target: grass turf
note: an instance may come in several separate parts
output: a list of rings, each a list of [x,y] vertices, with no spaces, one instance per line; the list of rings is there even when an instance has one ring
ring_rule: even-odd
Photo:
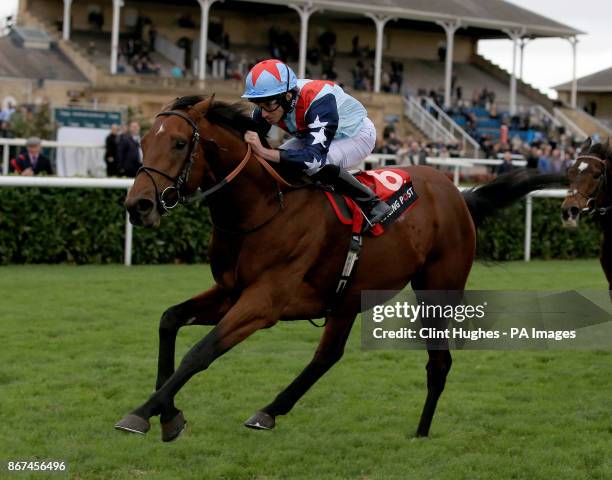
[[[287,417],[278,417],[277,428],[270,433],[245,429],[241,423],[285,387],[310,360],[321,332],[306,322],[282,323],[247,340],[190,381],[177,396],[177,406],[183,410],[189,423],[187,432],[173,444],[162,444],[157,420],[146,437],[115,432],[112,425],[151,394],[155,381],[158,318],[165,308],[207,288],[211,283],[209,268],[205,265],[133,267],[10,266],[0,268],[0,413],[0,477],[7,476],[7,460],[62,459],[68,463],[67,477],[89,479],[300,479],[612,479],[610,398],[612,393],[612,355],[608,352],[469,352],[454,352],[454,363],[428,439],[413,438],[424,399],[426,353],[410,351],[361,351],[358,325],[353,330],[344,358],[308,392]],[[604,277],[596,260],[476,265],[468,283],[471,289],[606,289]],[[178,358],[209,329],[205,326],[181,329],[176,349]],[[8,478],[43,478],[48,475],[16,473]]]

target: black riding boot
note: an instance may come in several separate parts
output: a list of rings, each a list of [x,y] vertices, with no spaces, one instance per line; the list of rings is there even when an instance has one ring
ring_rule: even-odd
[[[373,226],[383,220],[391,211],[391,207],[380,199],[370,188],[360,182],[351,174],[347,171],[334,165],[325,165],[314,177],[319,177],[323,182],[331,185],[337,193],[346,195],[356,201],[365,214],[368,222]]]

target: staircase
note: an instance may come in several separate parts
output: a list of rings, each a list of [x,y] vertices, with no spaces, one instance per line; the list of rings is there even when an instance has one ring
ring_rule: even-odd
[[[601,121],[582,110],[564,106],[555,110],[558,116],[561,111],[561,115],[567,118],[587,136],[591,137],[595,135],[599,135],[600,141],[604,141],[609,138],[612,139],[612,129],[602,122]]]
[[[491,76],[509,85],[511,73],[482,56],[477,54],[473,54],[470,59],[470,63]],[[546,95],[531,85],[524,82],[517,77],[517,93],[521,94],[536,104],[538,104],[550,110],[553,108],[553,101]]]
[[[84,52],[79,51],[75,44],[64,41],[61,35],[51,23],[41,19],[35,15],[28,11],[23,11],[18,18],[21,25],[29,26],[46,31],[57,45],[59,49],[83,74],[92,84],[95,84],[103,73],[98,67],[89,60]]]

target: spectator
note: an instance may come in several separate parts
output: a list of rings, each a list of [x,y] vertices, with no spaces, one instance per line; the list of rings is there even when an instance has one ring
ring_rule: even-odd
[[[423,166],[426,162],[426,158],[427,154],[417,141],[409,142],[405,141],[398,153],[399,154],[401,159],[400,164],[403,165],[417,165],[422,164]]]
[[[1,110],[0,113],[0,122],[4,122],[4,121],[8,122],[11,120],[11,116],[15,113],[15,107],[12,103],[8,102],[6,107]]]
[[[512,161],[512,154],[510,150],[506,150],[503,155],[503,158],[502,163],[497,166],[496,172],[498,175],[501,174],[507,173],[513,170],[514,168]]]
[[[446,42],[442,41],[441,40],[438,44],[437,52],[439,61],[444,62],[446,58],[446,48],[447,50]]]
[[[157,31],[154,25],[152,24],[151,23],[148,33],[148,39],[149,49],[152,53],[156,50],[155,47],[157,35]]]
[[[53,174],[50,159],[41,153],[41,140],[37,137],[29,137],[26,142],[26,150],[18,155],[17,159],[13,161],[14,170],[21,175],[28,176],[36,175],[42,173]]]
[[[560,149],[556,148],[552,151],[551,158],[551,169],[553,173],[562,173],[563,169],[563,162],[561,158],[561,153]]]
[[[118,165],[120,174],[130,177],[135,177],[142,163],[142,152],[140,146],[140,124],[136,121],[132,121],[129,126],[129,132],[125,135],[123,135],[118,145],[117,156]]]
[[[529,152],[526,156],[526,167],[529,169],[537,169],[538,167],[539,154],[539,150],[537,146],[536,147],[535,145],[531,147]]]
[[[171,76],[174,78],[182,78],[184,77],[184,73],[182,69],[177,65],[174,65],[171,70]]]
[[[552,172],[552,167],[549,156],[550,152],[550,148],[547,144],[544,149],[540,151],[540,156],[538,162],[538,173],[548,173]]]
[[[6,121],[2,121],[1,123],[0,121],[0,138],[15,138],[15,137],[11,129],[10,122]]]
[[[106,166],[107,176],[118,176],[119,172],[117,158],[117,150],[119,138],[119,126],[115,124],[111,125],[111,130],[105,141],[105,150],[104,159]]]

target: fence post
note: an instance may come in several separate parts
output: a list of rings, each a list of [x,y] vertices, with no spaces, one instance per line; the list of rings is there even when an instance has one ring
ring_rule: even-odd
[[[132,260],[132,241],[133,227],[129,220],[129,214],[126,209],[126,217],[125,234],[124,257],[124,262],[125,266],[131,266]]]
[[[531,195],[527,195],[526,200],[525,226],[524,252],[524,261],[529,263],[531,255],[531,248],[532,226],[532,207],[533,199]]]
[[[3,175],[7,175],[9,170],[9,145],[6,143],[4,143],[3,148],[3,154],[2,173]]]

